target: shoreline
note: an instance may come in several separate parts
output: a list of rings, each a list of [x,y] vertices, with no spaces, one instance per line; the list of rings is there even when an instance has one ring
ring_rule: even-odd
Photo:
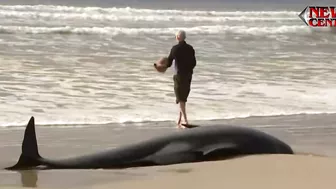
[[[244,124],[243,126],[250,126],[260,124],[267,127],[271,125],[265,125],[265,121],[270,122],[270,121],[278,123],[281,119],[285,123],[291,122],[295,122],[299,123],[304,119],[308,119],[314,121],[313,124],[317,121],[325,121],[326,118],[328,122],[322,122],[324,125],[328,123],[328,127],[330,124],[330,120],[333,124],[336,119],[336,113],[298,113],[296,114],[287,114],[265,115],[255,115],[229,118],[217,119],[194,120],[190,120],[191,124],[200,124],[198,125],[206,124],[204,125],[213,124]],[[36,120],[36,127],[62,128],[80,128],[94,126],[104,127],[107,126],[122,126],[133,127],[153,125],[157,125],[160,127],[166,127],[165,125],[175,124],[175,120],[155,121],[147,121],[133,122],[129,121],[123,122],[96,123],[78,123],[70,124],[66,123],[52,124],[40,124],[39,121],[38,116],[34,116]],[[26,123],[18,125],[12,125],[0,127],[0,130],[23,129],[26,127]],[[27,123],[29,120],[31,116],[27,116]],[[305,122],[309,125],[312,125],[312,122]],[[245,124],[251,121],[252,125]]]

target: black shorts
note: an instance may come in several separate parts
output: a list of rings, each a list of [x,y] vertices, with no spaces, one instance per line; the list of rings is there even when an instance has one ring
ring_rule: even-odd
[[[177,104],[180,102],[187,102],[187,99],[189,95],[190,91],[191,84],[192,78],[192,74],[181,75],[177,75],[177,74],[173,76],[174,84],[174,90],[176,98],[176,102]]]

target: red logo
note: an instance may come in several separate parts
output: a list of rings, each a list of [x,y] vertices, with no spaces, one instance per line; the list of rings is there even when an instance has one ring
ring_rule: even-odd
[[[299,16],[308,26],[315,27],[336,27],[336,8],[332,6],[307,6],[299,15]]]

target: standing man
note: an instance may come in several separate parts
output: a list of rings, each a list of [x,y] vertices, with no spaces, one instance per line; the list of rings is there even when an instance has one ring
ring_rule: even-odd
[[[191,84],[193,72],[193,70],[196,65],[195,51],[191,45],[187,44],[185,40],[186,38],[186,31],[181,30],[176,33],[176,40],[179,43],[173,46],[168,57],[168,62],[167,67],[170,67],[174,60],[174,74],[173,78],[174,82],[174,90],[176,98],[176,104],[179,104],[180,109],[177,124],[180,129],[184,127],[181,122],[181,117],[182,115],[186,125],[188,122],[186,111],[186,104],[190,91]]]

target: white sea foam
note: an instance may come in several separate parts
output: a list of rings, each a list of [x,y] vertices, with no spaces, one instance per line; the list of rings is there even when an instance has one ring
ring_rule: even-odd
[[[269,21],[294,21],[299,20],[295,17],[271,17],[267,16],[263,17],[258,17],[245,15],[239,16],[241,15],[234,16],[230,15],[216,16],[208,16],[178,15],[175,14],[171,15],[151,15],[153,14],[145,15],[140,15],[134,14],[130,15],[118,14],[103,14],[99,13],[91,14],[86,12],[80,13],[66,13],[34,12],[30,12],[8,11],[0,11],[0,17],[8,18],[8,17],[20,19],[48,19],[67,20],[71,21],[76,20],[108,21],[130,21],[134,22],[139,21],[178,21],[191,22],[189,21],[198,22],[214,22],[239,21],[248,21],[252,22]]]
[[[69,26],[61,27],[41,27],[19,26],[0,26],[0,33],[10,33],[14,34],[17,33],[40,34],[48,34],[52,33],[61,34],[72,34],[107,35],[113,35],[111,36],[122,34],[130,35],[153,34],[165,34],[170,35],[180,29],[186,30],[189,34],[212,34],[231,33],[251,35],[279,34],[294,33],[308,33],[311,31],[305,26],[291,26],[269,27],[257,27],[239,26],[217,25],[211,25],[209,26],[183,27],[159,28],[135,28],[113,27],[73,27]]]
[[[35,116],[35,121],[37,125],[41,125],[49,127],[77,128],[84,127],[89,127],[93,125],[121,124],[128,123],[135,123],[158,122],[175,122],[175,117],[167,118],[167,119],[155,117],[144,117],[143,115],[135,116],[125,116],[117,118],[112,118],[116,116],[110,116],[111,118],[107,120],[105,120],[100,117],[96,115],[91,116],[90,118],[86,117],[65,116],[61,118],[58,116],[61,114],[53,116]],[[265,113],[260,112],[252,113],[254,112],[246,113],[238,113],[229,112],[224,116],[218,115],[214,115],[212,111],[204,110],[202,114],[188,114],[192,117],[198,116],[197,119],[190,119],[193,120],[203,121],[210,120],[228,119],[241,118],[246,118],[256,116],[266,117],[267,116],[285,116],[305,114],[309,115],[326,114],[335,114],[336,111],[280,111]],[[31,117],[27,115],[26,117],[21,116],[18,120],[14,115],[9,119],[0,119],[0,128],[6,128],[21,127],[25,126],[30,118]]]
[[[112,14],[116,13],[125,14],[157,14],[170,15],[175,14],[182,15],[213,16],[229,16],[227,15],[236,16],[243,16],[241,15],[250,16],[284,16],[288,17],[297,16],[299,12],[293,11],[206,11],[174,10],[170,10],[144,9],[132,8],[128,7],[124,8],[118,8],[114,7],[110,8],[92,7],[78,7],[64,6],[42,5],[18,5],[10,6],[2,5],[0,7],[0,11],[35,11],[40,12],[63,13],[83,13],[87,12],[88,13],[103,13]]]

